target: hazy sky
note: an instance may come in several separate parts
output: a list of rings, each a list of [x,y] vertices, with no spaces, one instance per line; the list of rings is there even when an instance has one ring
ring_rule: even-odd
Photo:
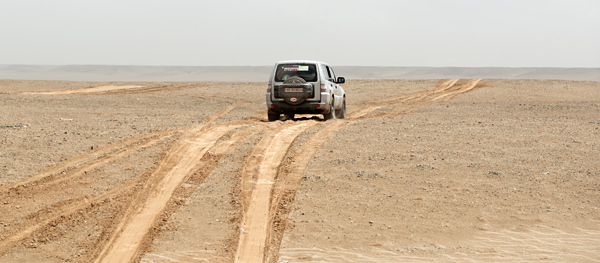
[[[277,60],[292,59],[309,59],[326,61],[333,65],[396,66],[537,67],[600,67],[600,0],[403,0],[300,0],[296,1],[276,0],[235,1],[199,0],[144,1],[116,0],[90,1],[72,0],[0,0],[0,64],[34,64],[57,65],[85,64],[122,65],[171,65],[194,66],[229,65],[273,65]]]

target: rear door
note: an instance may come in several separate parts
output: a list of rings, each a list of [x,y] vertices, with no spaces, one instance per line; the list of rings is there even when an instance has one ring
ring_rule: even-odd
[[[335,74],[333,70],[330,66],[326,65],[326,67],[329,77],[328,81],[330,82],[330,85],[333,89],[333,91],[332,91],[335,96],[335,103],[336,103],[335,107],[337,108],[338,105],[341,101],[341,90],[340,86],[336,83],[336,78]]]

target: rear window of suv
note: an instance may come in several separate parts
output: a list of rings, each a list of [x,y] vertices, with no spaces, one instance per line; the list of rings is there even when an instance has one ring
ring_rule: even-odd
[[[297,76],[302,78],[308,82],[312,82],[317,81],[317,77],[316,66],[313,64],[278,64],[275,76],[275,81],[280,82],[284,81],[288,78],[293,76]]]

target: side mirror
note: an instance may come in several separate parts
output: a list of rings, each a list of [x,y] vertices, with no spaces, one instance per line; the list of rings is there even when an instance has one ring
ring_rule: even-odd
[[[343,77],[338,77],[336,83],[341,84],[345,83],[345,78]]]

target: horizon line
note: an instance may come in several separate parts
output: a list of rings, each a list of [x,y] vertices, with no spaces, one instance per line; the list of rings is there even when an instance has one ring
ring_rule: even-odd
[[[8,64],[0,63],[0,65],[5,66],[113,66],[136,67],[271,67],[274,65],[146,65],[124,64]],[[382,67],[393,68],[550,68],[573,69],[600,69],[600,66],[596,67],[590,67],[578,66],[574,67],[570,66],[402,66],[360,65],[335,65],[335,67],[377,67],[384,68]]]

